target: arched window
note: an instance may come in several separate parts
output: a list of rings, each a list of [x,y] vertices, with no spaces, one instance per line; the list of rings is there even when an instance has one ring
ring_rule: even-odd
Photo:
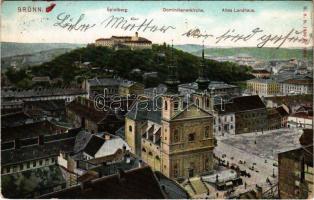
[[[174,110],[178,110],[179,108],[179,102],[174,102]]]
[[[173,176],[176,177],[178,176],[178,165],[175,163],[173,167]]]
[[[206,100],[206,107],[210,107],[210,99],[208,97]]]
[[[205,129],[204,133],[204,137],[207,138],[209,137],[209,126],[206,126]]]
[[[165,110],[169,109],[168,108],[168,102],[166,101],[164,101],[165,106]]]
[[[176,128],[174,131],[174,142],[179,142],[179,132]]]

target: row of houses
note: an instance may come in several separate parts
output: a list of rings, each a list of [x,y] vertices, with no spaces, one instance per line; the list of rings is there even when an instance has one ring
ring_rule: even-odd
[[[308,76],[303,76],[305,77],[291,78],[284,80],[278,81],[280,80],[270,78],[266,79],[262,78],[258,78],[252,79],[247,81],[247,88],[250,93],[265,97],[269,96],[282,95],[306,94],[312,94],[313,92],[313,78]]]

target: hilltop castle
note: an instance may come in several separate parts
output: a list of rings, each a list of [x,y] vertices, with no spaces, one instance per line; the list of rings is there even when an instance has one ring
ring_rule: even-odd
[[[130,48],[131,50],[140,49],[151,49],[152,47],[152,42],[149,40],[145,38],[141,37],[138,36],[138,32],[136,32],[134,36],[113,36],[110,38],[100,38],[95,41],[95,45],[98,46],[102,46],[116,49],[125,48]]]

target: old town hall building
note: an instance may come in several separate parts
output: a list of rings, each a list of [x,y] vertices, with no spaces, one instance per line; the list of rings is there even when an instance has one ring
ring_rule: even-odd
[[[168,177],[178,180],[183,180],[187,178],[208,173],[213,170],[213,150],[215,146],[215,140],[213,134],[213,116],[211,113],[211,100],[203,92],[210,81],[204,77],[204,56],[201,68],[201,72],[197,82],[199,85],[199,91],[193,95],[192,101],[185,102],[183,96],[178,94],[177,90],[179,82],[176,75],[176,66],[172,63],[169,67],[169,74],[166,82],[167,88],[167,93],[158,98],[142,101],[135,103],[130,111],[126,114],[125,133],[125,137],[128,144],[131,148],[131,151],[139,156],[155,170],[160,171]]]

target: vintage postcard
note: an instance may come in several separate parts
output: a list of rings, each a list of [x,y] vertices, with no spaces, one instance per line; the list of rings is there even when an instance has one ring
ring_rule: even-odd
[[[231,199],[314,199],[313,189],[313,1],[50,1],[19,1],[3,0],[1,4],[1,198],[51,199]]]

